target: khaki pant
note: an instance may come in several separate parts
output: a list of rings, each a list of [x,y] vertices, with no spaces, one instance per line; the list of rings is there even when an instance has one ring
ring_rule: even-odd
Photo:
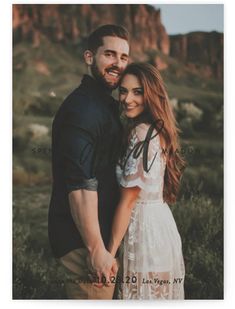
[[[115,283],[113,283],[109,286],[104,286],[100,288],[93,285],[90,281],[88,275],[89,271],[86,262],[86,260],[88,253],[87,249],[83,248],[79,248],[72,251],[67,254],[61,258],[60,257],[60,261],[65,267],[66,275],[65,286],[68,299],[96,299],[111,300],[113,297],[115,287]]]

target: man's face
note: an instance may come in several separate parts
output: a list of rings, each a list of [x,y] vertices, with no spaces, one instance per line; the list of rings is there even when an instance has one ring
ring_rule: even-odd
[[[127,41],[118,37],[107,36],[103,38],[103,45],[98,48],[96,53],[93,59],[93,62],[91,66],[91,71],[93,76],[104,84],[108,88],[112,90],[116,88],[120,79],[121,75],[123,71],[126,67],[128,63],[129,50],[129,46]]]

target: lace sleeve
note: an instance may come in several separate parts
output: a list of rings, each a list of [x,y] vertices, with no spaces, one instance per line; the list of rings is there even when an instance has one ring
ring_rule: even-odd
[[[120,182],[121,186],[126,187],[132,187],[137,186],[144,190],[148,192],[154,192],[156,189],[156,185],[161,184],[163,179],[164,173],[164,162],[161,155],[161,150],[159,136],[156,136],[156,130],[153,131],[149,139],[147,137],[147,133],[151,125],[144,124],[142,123],[136,127],[133,131],[131,135],[130,143],[125,157],[123,161],[123,169],[122,176]]]

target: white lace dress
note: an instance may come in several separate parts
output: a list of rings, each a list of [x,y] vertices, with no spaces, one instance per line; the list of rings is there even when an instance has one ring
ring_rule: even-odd
[[[139,157],[135,157],[133,150],[137,143],[144,140],[150,125],[141,123],[132,131],[130,143],[125,157],[126,161],[125,167],[117,165],[117,176],[122,187],[132,187],[137,186],[141,188],[135,207],[133,208],[130,223],[128,229],[123,241],[123,271],[122,282],[118,294],[118,298],[123,299],[184,299],[184,280],[185,272],[181,241],[173,215],[168,205],[162,199],[165,164],[160,145],[159,135],[149,142],[148,157],[148,167],[152,166],[148,172],[145,172],[143,166],[143,151],[141,151]],[[153,131],[154,136],[157,131]]]

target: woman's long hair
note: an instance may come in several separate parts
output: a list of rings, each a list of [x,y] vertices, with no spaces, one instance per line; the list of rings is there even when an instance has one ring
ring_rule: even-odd
[[[166,157],[166,166],[164,178],[163,200],[169,203],[175,203],[179,188],[181,175],[185,166],[185,162],[181,156],[180,157],[178,135],[180,131],[177,125],[168,97],[162,78],[157,68],[147,63],[132,63],[124,70],[120,83],[125,75],[129,74],[137,77],[143,89],[145,109],[144,115],[141,116],[127,122],[127,130],[126,134],[130,133],[130,128],[132,128],[144,119],[148,122],[154,122],[160,119],[163,120],[164,125],[163,128],[159,134],[161,146]]]

